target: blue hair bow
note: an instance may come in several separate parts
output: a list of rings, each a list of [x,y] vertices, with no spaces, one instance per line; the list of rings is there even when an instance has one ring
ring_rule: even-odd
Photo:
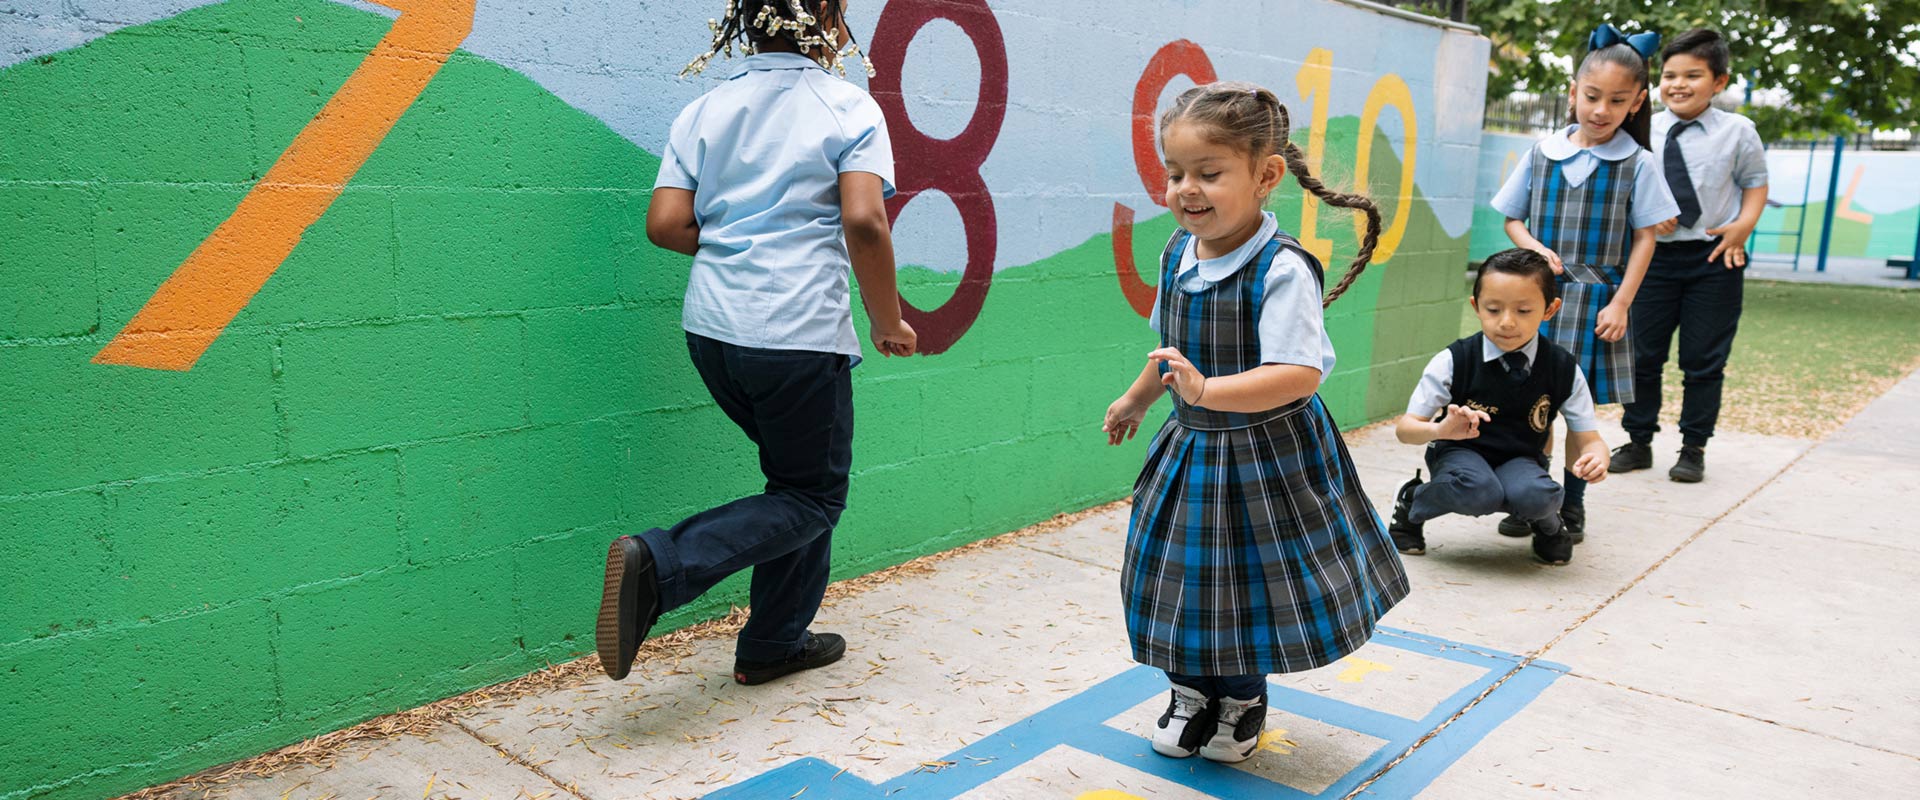
[[[1590,34],[1588,45],[1590,51],[1596,51],[1617,44],[1627,44],[1644,58],[1650,59],[1657,53],[1660,42],[1660,35],[1656,32],[1646,32],[1628,36],[1610,23],[1603,23]]]

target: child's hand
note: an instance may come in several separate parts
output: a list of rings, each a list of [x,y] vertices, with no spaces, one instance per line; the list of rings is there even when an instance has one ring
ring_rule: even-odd
[[[1546,259],[1553,272],[1557,275],[1564,274],[1564,266],[1561,257],[1551,249],[1542,246],[1536,249],[1536,252]]]
[[[1608,456],[1603,453],[1594,453],[1590,452],[1584,454],[1568,468],[1577,477],[1589,483],[1601,483],[1608,475]]]
[[[1678,226],[1677,218],[1670,218],[1652,226],[1656,236],[1662,236],[1667,235],[1677,230]]]
[[[1626,335],[1628,328],[1628,311],[1617,303],[1610,303],[1601,309],[1597,316],[1597,323],[1595,329],[1596,336],[1604,341],[1611,342],[1616,342],[1620,340]]]
[[[1123,395],[1108,407],[1102,429],[1108,434],[1109,445],[1118,445],[1132,438],[1136,434],[1151,403],[1143,404],[1134,402],[1129,395]]]
[[[1149,361],[1165,363],[1169,369],[1160,376],[1162,384],[1171,387],[1180,398],[1191,405],[1195,405],[1204,395],[1206,379],[1176,348],[1167,347],[1158,349],[1149,354]]]
[[[875,348],[885,356],[912,356],[917,348],[917,334],[907,322],[900,320],[895,326],[884,326],[876,323],[871,326],[871,337]]]
[[[1490,421],[1490,415],[1483,411],[1462,406],[1449,404],[1446,409],[1446,414],[1438,424],[1435,438],[1445,440],[1461,440],[1478,438],[1478,427],[1481,423]]]
[[[1745,244],[1752,231],[1752,226],[1743,226],[1737,221],[1723,227],[1707,229],[1706,233],[1712,236],[1722,237],[1722,240],[1709,255],[1708,261],[1713,262],[1725,256],[1723,263],[1726,269],[1734,269],[1744,267],[1747,262]]]

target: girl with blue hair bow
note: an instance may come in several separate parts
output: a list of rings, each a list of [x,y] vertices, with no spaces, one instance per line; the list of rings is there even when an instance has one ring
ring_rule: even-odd
[[[1561,312],[1542,325],[1541,336],[1573,353],[1587,380],[1596,405],[1634,401],[1633,350],[1629,336],[1628,311],[1648,268],[1655,244],[1655,227],[1680,213],[1657,160],[1649,150],[1648,61],[1659,45],[1658,33],[1625,34],[1610,24],[1593,32],[1570,89],[1572,112],[1568,126],[1537,143],[1519,163],[1491,204],[1506,217],[1505,230],[1516,246],[1541,252],[1555,271],[1563,304]],[[1567,470],[1563,475],[1565,486],[1559,534],[1538,530],[1511,518],[1499,526],[1503,535],[1535,537],[1534,551],[1548,563],[1565,564],[1585,534],[1584,491],[1587,477]]]

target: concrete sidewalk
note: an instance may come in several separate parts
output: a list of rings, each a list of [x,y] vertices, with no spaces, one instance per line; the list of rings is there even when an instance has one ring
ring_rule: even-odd
[[[1823,443],[1726,433],[1714,441],[1705,484],[1677,485],[1664,477],[1677,441],[1660,440],[1656,470],[1615,477],[1589,491],[1590,537],[1566,568],[1535,564],[1524,541],[1496,536],[1493,519],[1446,519],[1428,525],[1429,555],[1406,559],[1416,591],[1385,620],[1391,628],[1346,662],[1313,672],[1273,678],[1268,739],[1254,759],[1237,767],[1154,756],[1142,736],[1167,701],[1162,677],[1129,661],[1117,597],[1127,509],[1114,506],[1059,530],[1017,536],[939,562],[930,573],[865,591],[827,607],[815,628],[845,633],[851,652],[841,664],[761,688],[730,683],[731,641],[705,641],[679,661],[642,664],[621,684],[602,679],[469,711],[432,734],[354,745],[328,768],[309,767],[224,787],[224,797],[638,798],[1062,798],[1611,797],[1909,797],[1920,782],[1920,650],[1920,543],[1895,517],[1920,506],[1920,375],[1913,375]],[[1349,438],[1377,508],[1420,461],[1378,426]]]

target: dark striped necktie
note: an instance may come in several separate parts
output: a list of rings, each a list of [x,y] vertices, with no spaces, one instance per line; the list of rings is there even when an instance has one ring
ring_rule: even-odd
[[[1667,133],[1663,159],[1665,176],[1672,194],[1679,207],[1678,224],[1681,228],[1692,228],[1703,212],[1687,169],[1678,141],[1681,133],[1687,128],[1699,124],[1695,120],[1676,122]]]
[[[1507,371],[1509,378],[1516,383],[1523,383],[1529,376],[1528,359],[1524,353],[1515,351],[1502,354],[1501,360]]]

